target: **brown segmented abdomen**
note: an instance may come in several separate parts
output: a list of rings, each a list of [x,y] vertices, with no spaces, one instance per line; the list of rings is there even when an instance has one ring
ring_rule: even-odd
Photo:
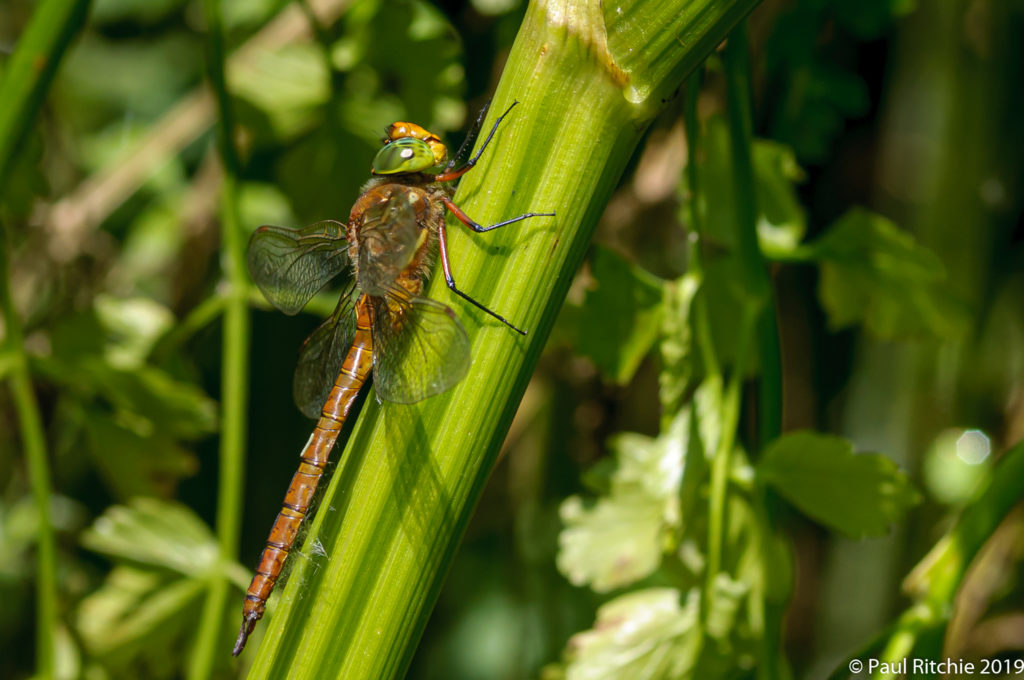
[[[371,311],[365,294],[355,303],[356,328],[352,344],[326,401],[314,430],[300,456],[300,465],[293,478],[269,536],[254,576],[246,593],[243,611],[243,623],[232,654],[238,656],[257,621],[263,616],[267,602],[295,540],[302,521],[308,512],[313,497],[339,433],[360,390],[368,378],[373,364],[373,349],[371,333]]]

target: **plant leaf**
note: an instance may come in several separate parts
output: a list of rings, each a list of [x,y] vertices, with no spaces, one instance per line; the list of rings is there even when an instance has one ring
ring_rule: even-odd
[[[854,454],[851,443],[839,437],[803,431],[785,435],[768,446],[757,466],[757,471],[762,480],[774,488],[791,503],[813,519],[854,538],[884,534],[892,523],[899,520],[909,508],[919,502],[919,495],[906,477],[891,460],[879,454]]]
[[[699,594],[696,589],[689,591],[684,600],[682,593],[675,588],[658,588],[638,591],[614,599],[599,608],[593,629],[574,635],[570,640],[565,676],[567,680],[596,680],[626,678],[685,678],[690,676],[697,664],[701,647],[701,634],[698,614]]]
[[[700,280],[693,274],[687,274],[677,280],[665,283],[662,321],[660,331],[659,355],[661,360],[661,369],[659,373],[659,394],[661,403],[663,424],[671,420],[683,406],[685,396],[696,374],[696,362],[690,313],[693,300],[700,286]]]
[[[752,155],[756,196],[758,207],[758,237],[762,249],[767,255],[788,252],[797,246],[806,232],[806,217],[795,192],[794,184],[805,177],[791,148],[776,142],[764,140],[754,140]],[[700,140],[703,157],[698,166],[699,196],[702,200],[698,205],[707,236],[715,242],[731,250],[736,247],[736,196],[728,124],[722,116],[712,116],[706,121]],[[684,187],[683,195],[692,197],[693,193]],[[689,209],[683,205],[684,215]]]
[[[583,304],[574,316],[575,324],[574,343],[577,351],[593,360],[604,376],[621,385],[631,379],[640,363],[657,340],[663,313],[663,281],[631,264],[609,249],[596,247],[591,258],[591,270],[597,286],[587,291]]]
[[[945,275],[942,263],[931,251],[915,243],[914,239],[888,219],[860,208],[854,208],[845,214],[809,247],[811,256],[821,262],[821,278],[818,291],[819,298],[829,317],[829,324],[834,330],[862,322],[872,334],[884,339],[925,334],[940,337],[955,337],[964,330],[967,315],[939,285]]]
[[[137,659],[144,664],[147,659],[167,658],[165,654],[157,654],[157,648],[171,646],[173,639],[192,631],[199,609],[201,598],[207,587],[205,581],[182,578],[170,578],[167,574],[125,566],[118,566],[111,571],[102,587],[84,599],[77,612],[76,627],[87,649],[94,655],[115,657],[107,661],[117,665],[126,665]],[[167,671],[177,667],[166,662],[164,672],[145,673],[143,677],[167,677]]]
[[[107,509],[82,536],[82,542],[85,547],[115,559],[172,571],[189,576],[203,576],[217,565],[219,552],[216,541],[206,524],[185,506],[151,498],[137,498],[125,506],[113,506]]]
[[[679,500],[677,491],[681,480],[690,424],[689,409],[684,409],[666,432],[657,438],[631,433],[620,434],[610,441],[618,465],[612,474],[609,493],[589,506],[578,496],[569,497],[562,505],[561,514],[565,527],[559,537],[558,567],[573,584],[587,584],[596,591],[603,592],[629,584],[652,573],[660,564],[664,546],[663,534],[679,521]]]

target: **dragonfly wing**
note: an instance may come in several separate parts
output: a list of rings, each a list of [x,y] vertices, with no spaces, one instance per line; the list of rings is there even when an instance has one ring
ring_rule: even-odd
[[[395,292],[382,297],[374,297],[374,383],[378,396],[384,400],[397,403],[413,403],[447,390],[461,380],[468,370],[470,361],[469,343],[465,332],[452,310],[446,306],[433,300]]]
[[[311,418],[318,418],[353,341],[356,325],[354,303],[358,293],[353,283],[349,285],[335,310],[306,340],[301,348],[293,383],[293,394],[296,404],[302,413]]]
[[[336,221],[323,221],[298,230],[274,226],[262,226],[253,233],[248,248],[248,265],[251,276],[268,301],[284,313],[294,315],[321,289],[348,266],[348,245],[345,238],[345,225]]]
[[[399,275],[411,261],[417,250],[421,236],[421,229],[419,225],[420,211],[424,210],[422,193],[407,186],[393,185],[388,187],[386,197],[370,206],[363,212],[355,237],[358,242],[358,267],[359,287],[369,295],[385,296]]]

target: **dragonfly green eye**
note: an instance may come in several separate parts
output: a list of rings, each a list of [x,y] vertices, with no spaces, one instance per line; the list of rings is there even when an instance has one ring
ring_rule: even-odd
[[[385,175],[404,173],[421,172],[432,168],[435,164],[435,157],[428,143],[422,140],[410,137],[398,139],[387,144],[379,151],[373,161],[372,174]]]

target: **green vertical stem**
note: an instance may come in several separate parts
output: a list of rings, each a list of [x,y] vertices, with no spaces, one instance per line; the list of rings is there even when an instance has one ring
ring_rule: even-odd
[[[37,678],[53,678],[55,670],[55,643],[54,634],[58,626],[57,605],[57,578],[55,540],[50,511],[52,493],[43,426],[28,368],[28,362],[23,346],[22,330],[10,293],[6,230],[0,229],[0,302],[6,333],[5,353],[11,362],[10,382],[19,423],[37,515],[37,558],[36,581],[37,590],[36,633]]]
[[[684,105],[684,119],[688,150],[688,158],[686,170],[690,194],[689,203],[690,234],[688,260],[688,269],[699,281],[703,282],[703,261],[702,252],[703,226],[699,210],[700,185],[698,168],[700,129],[698,114],[699,91],[702,79],[700,69],[687,80]],[[698,293],[693,302],[694,320],[694,331],[707,376],[719,375],[721,371],[711,336],[709,317],[705,297]]]
[[[782,401],[780,349],[772,286],[766,263],[759,246],[757,228],[758,210],[751,153],[753,145],[752,105],[749,48],[745,22],[741,22],[732,33],[723,54],[726,77],[732,165],[736,190],[737,237],[741,274],[754,316],[752,332],[756,333],[760,371],[758,407],[758,446],[763,447],[778,436],[781,430],[781,413]],[[782,610],[775,604],[765,600],[758,609],[762,617],[759,621],[762,662],[759,666],[759,678],[775,677],[778,673]],[[773,538],[766,533],[771,530],[764,524],[766,534],[760,537],[765,545]],[[738,362],[735,370],[744,371],[744,365]]]
[[[757,324],[757,332],[761,373],[759,400],[759,444],[763,446],[778,436],[781,426],[781,359],[771,283],[766,263],[760,251],[757,232],[757,218],[758,212],[751,155],[753,141],[751,87],[748,40],[745,23],[741,23],[733,32],[723,53],[727,85],[732,164],[736,191],[736,211],[738,230],[738,252],[745,289],[755,303],[763,309]]]
[[[747,361],[758,309],[753,303],[748,303],[742,308],[737,341],[736,362],[723,396],[721,411],[721,438],[712,460],[709,500],[707,565],[704,584],[702,614],[705,618],[712,609],[709,605],[713,602],[715,580],[721,570],[727,514],[728,478],[731,466],[731,455],[735,445],[742,396],[743,368]]]
[[[14,308],[10,291],[8,231],[0,226],[0,311],[3,315],[6,336],[4,345],[14,403],[18,418],[37,515],[37,589],[36,678],[53,678],[56,670],[55,633],[58,627],[56,547],[50,512],[52,492],[43,425],[33,389],[23,342],[21,324]],[[8,64],[0,86],[0,198],[4,191],[18,152],[42,104],[66,48],[83,24],[89,5],[88,0],[46,0],[39,3]]]
[[[246,442],[250,324],[247,295],[248,285],[245,260],[245,240],[241,232],[238,203],[238,175],[240,164],[232,141],[233,121],[232,109],[224,74],[224,48],[220,8],[217,0],[204,0],[204,6],[207,23],[208,76],[218,104],[217,144],[224,171],[221,214],[222,264],[228,285],[223,325],[220,466],[216,530],[222,560],[233,560],[237,553],[241,519],[242,487],[244,476],[244,450]],[[225,611],[231,590],[226,577],[219,573],[213,577],[198,631],[194,654],[189,667],[189,677],[197,680],[210,677],[217,658],[227,659],[230,652],[229,639],[224,636]]]

